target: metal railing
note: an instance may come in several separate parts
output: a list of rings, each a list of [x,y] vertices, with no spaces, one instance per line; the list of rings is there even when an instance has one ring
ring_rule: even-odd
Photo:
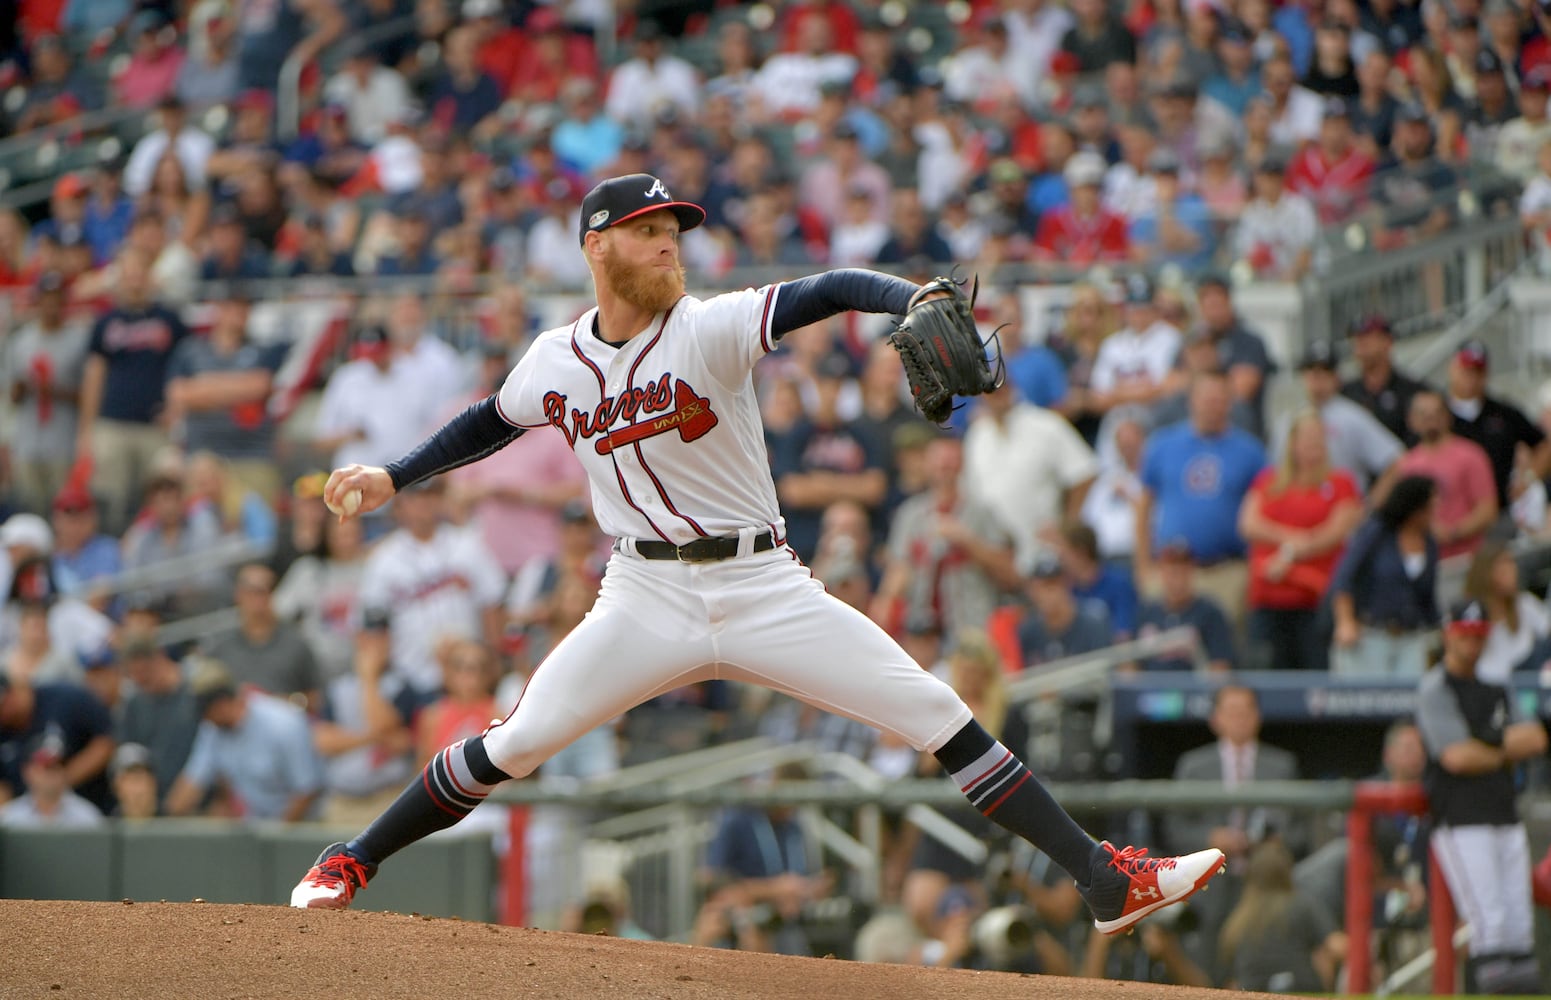
[[[283,141],[294,139],[299,131],[301,115],[301,79],[308,63],[294,50],[283,62],[279,71],[276,89],[276,135]],[[320,64],[341,53],[358,47],[375,45],[387,39],[416,32],[416,19],[412,14],[376,26],[365,31],[353,32],[346,38],[337,41],[319,57]]]

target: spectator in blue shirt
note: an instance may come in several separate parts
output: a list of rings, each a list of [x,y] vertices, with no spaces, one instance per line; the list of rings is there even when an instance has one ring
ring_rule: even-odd
[[[1256,68],[1252,40],[1242,25],[1234,23],[1224,28],[1218,39],[1217,50],[1219,69],[1204,80],[1201,89],[1201,96],[1216,102],[1229,111],[1235,120],[1242,120],[1251,100],[1263,91],[1260,76]]]
[[[51,558],[54,579],[61,593],[86,602],[99,611],[108,612],[109,598],[100,592],[101,585],[119,573],[122,566],[119,542],[112,537],[99,532],[96,500],[86,489],[71,485],[62,490],[53,500],[52,519],[55,543]]]
[[[1129,573],[1118,563],[1101,561],[1096,534],[1090,526],[1079,520],[1069,520],[1061,527],[1060,559],[1074,595],[1079,599],[1097,601],[1107,609],[1114,641],[1122,641],[1132,636],[1136,625],[1137,596]]]
[[[82,223],[85,238],[92,251],[94,264],[99,266],[111,260],[127,237],[134,215],[134,204],[122,191],[120,176],[122,167],[111,165],[95,172]]]
[[[1056,408],[1066,399],[1068,387],[1065,367],[1057,354],[1046,345],[1034,342],[1026,335],[1023,311],[1016,292],[1002,296],[993,309],[993,322],[998,331],[1004,353],[1008,381],[1015,387],[1023,400],[1046,409]]]
[[[498,127],[500,123],[496,115],[503,103],[499,86],[491,76],[480,69],[477,60],[477,41],[472,28],[465,25],[454,29],[447,34],[443,51],[445,71],[432,87],[428,102],[435,120],[453,134],[473,134],[477,137]]]
[[[1148,171],[1155,183],[1156,198],[1149,210],[1132,221],[1129,236],[1134,249],[1145,250],[1149,266],[1176,265],[1189,275],[1200,272],[1210,264],[1215,248],[1213,228],[1210,210],[1198,194],[1182,188],[1180,181],[1181,162],[1171,149],[1161,148],[1152,153],[1148,161]]]
[[[1019,626],[1017,634],[1022,664],[1027,667],[1105,648],[1111,644],[1113,632],[1105,605],[1095,600],[1078,599],[1074,594],[1060,560],[1055,555],[1045,555],[1034,565],[1027,591],[1032,607]]]
[[[426,206],[412,196],[403,199],[396,207],[394,225],[398,253],[384,256],[377,261],[377,274],[383,276],[427,276],[435,274],[441,263],[431,246],[431,228]]]
[[[217,661],[205,658],[196,666],[190,685],[202,721],[185,766],[166,797],[165,810],[171,816],[192,814],[206,793],[219,781],[229,793],[238,813],[247,819],[295,822],[316,817],[324,785],[324,767],[316,750],[305,711],[287,701],[250,689],[240,689],[227,669]]]
[[[1223,611],[1216,602],[1197,593],[1195,559],[1188,542],[1176,540],[1163,545],[1156,557],[1160,587],[1158,599],[1144,602],[1138,613],[1137,638],[1147,638],[1181,627],[1192,628],[1212,670],[1221,671],[1232,669],[1235,661],[1234,634]],[[1141,667],[1148,670],[1193,669],[1191,650],[1183,648],[1177,652],[1165,651],[1144,660]]]
[[[1184,540],[1198,566],[1200,590],[1214,597],[1236,623],[1242,618],[1248,581],[1244,542],[1237,529],[1238,510],[1254,478],[1268,461],[1264,448],[1254,436],[1230,425],[1232,396],[1225,376],[1219,372],[1197,372],[1190,387],[1189,420],[1161,429],[1148,442],[1141,469],[1142,492],[1137,502],[1135,573],[1144,593],[1156,592],[1152,561],[1160,540]]]
[[[621,150],[625,134],[623,126],[604,113],[597,92],[597,85],[589,79],[577,78],[568,82],[562,90],[561,99],[567,110],[566,117],[556,125],[551,137],[551,147],[558,158],[568,166],[584,174],[592,175],[615,161]]]

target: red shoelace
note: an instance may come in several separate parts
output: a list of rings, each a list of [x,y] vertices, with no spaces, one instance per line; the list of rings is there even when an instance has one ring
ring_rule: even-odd
[[[1177,860],[1175,857],[1160,858],[1147,857],[1148,849],[1128,846],[1117,850],[1111,845],[1107,845],[1112,854],[1111,863],[1119,870],[1129,875],[1136,875],[1149,871],[1174,868]]]
[[[368,877],[366,867],[362,862],[350,855],[341,853],[329,857],[315,867],[312,881],[317,885],[330,888],[343,885],[347,888],[347,895],[352,895],[356,889],[364,886]]]

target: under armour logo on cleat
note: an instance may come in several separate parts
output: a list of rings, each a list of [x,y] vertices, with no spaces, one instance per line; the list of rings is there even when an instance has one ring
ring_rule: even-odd
[[[1160,894],[1156,886],[1150,886],[1144,889],[1135,887],[1132,891],[1134,898],[1140,900],[1152,898],[1159,898]]]

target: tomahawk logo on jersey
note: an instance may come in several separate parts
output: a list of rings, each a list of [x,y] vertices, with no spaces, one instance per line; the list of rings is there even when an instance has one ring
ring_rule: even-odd
[[[499,412],[511,424],[526,428],[555,427],[570,443],[592,479],[594,509],[601,529],[615,537],[659,539],[681,544],[699,537],[734,534],[749,524],[769,524],[784,536],[750,374],[754,364],[774,347],[769,324],[778,289],[772,286],[700,299],[685,295],[649,330],[616,348],[593,334],[594,309],[572,324],[543,333],[509,376],[498,395]]]

